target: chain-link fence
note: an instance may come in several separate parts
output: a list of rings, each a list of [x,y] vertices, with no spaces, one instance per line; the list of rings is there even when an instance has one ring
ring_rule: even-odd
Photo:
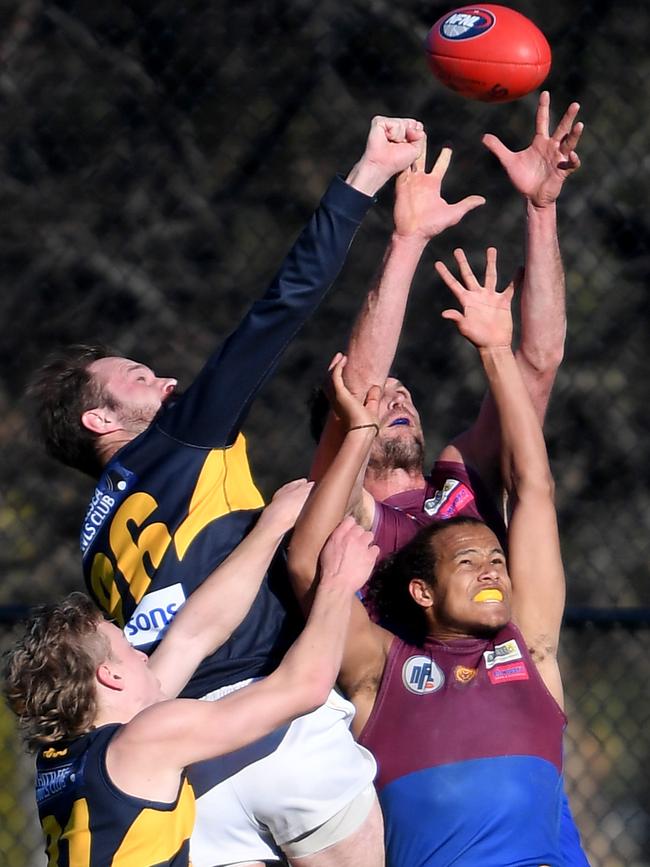
[[[464,101],[433,81],[421,47],[428,28],[452,3],[373,0],[263,0],[233,4],[166,0],[84,3],[79,0],[0,0],[0,147],[3,214],[1,311],[5,326],[0,393],[2,605],[57,598],[80,584],[76,540],[89,483],[44,458],[30,436],[21,397],[28,374],[55,345],[98,337],[161,371],[188,379],[264,286],[335,171],[347,171],[362,150],[369,119],[375,114],[418,116],[428,128],[431,152],[450,141],[455,153],[443,190],[450,201],[478,192],[489,202],[431,244],[416,281],[397,365],[422,410],[430,456],[474,417],[484,385],[475,358],[438,315],[448,300],[430,265],[461,244],[476,265],[487,244],[499,246],[502,275],[509,275],[522,258],[523,208],[503,172],[479,142],[484,131],[496,133],[513,149],[527,145],[533,131],[535,96],[498,107]],[[645,471],[650,456],[648,343],[650,308],[644,282],[649,269],[647,85],[650,80],[650,7],[629,1],[531,2],[509,4],[532,17],[546,33],[554,53],[549,85],[556,119],[570,101],[579,100],[586,130],[580,145],[583,167],[561,193],[559,216],[568,290],[569,333],[566,354],[547,419],[569,583],[572,606],[648,607],[650,496]],[[570,713],[567,767],[576,812],[594,865],[650,865],[648,786],[648,630],[593,627],[565,631],[566,688]],[[256,475],[266,493],[310,465],[305,400],[334,350],[341,347],[390,233],[391,192],[387,189],[360,231],[337,286],[294,344],[246,424]],[[5,715],[0,715],[0,739],[5,745],[0,775],[0,851],[11,865],[30,864],[37,837],[24,817],[30,798],[28,772]]]

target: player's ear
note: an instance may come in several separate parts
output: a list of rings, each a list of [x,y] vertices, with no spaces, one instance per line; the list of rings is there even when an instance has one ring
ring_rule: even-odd
[[[409,592],[416,603],[423,608],[431,608],[434,604],[434,597],[433,590],[427,582],[420,578],[415,577],[409,583]]]
[[[87,410],[81,415],[81,423],[84,428],[98,435],[110,433],[120,429],[121,425],[118,422],[115,412],[105,407],[95,407],[95,408]]]
[[[114,669],[108,660],[98,666],[96,670],[96,677],[98,682],[105,687],[112,690],[122,691],[124,688],[124,683],[122,678]]]

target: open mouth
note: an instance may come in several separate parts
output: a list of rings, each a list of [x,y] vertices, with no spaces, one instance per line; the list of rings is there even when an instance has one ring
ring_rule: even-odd
[[[503,594],[498,588],[487,588],[477,592],[471,600],[475,602],[503,602]]]
[[[410,420],[405,417],[400,417],[393,420],[389,425],[389,427],[398,426],[410,426]]]

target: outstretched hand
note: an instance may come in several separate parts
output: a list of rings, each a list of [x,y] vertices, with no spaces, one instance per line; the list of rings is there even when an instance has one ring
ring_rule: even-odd
[[[515,188],[536,207],[546,207],[557,200],[565,180],[581,165],[576,149],[585,124],[574,122],[580,107],[577,102],[571,103],[553,133],[549,135],[550,96],[548,91],[543,91],[540,96],[536,115],[535,134],[531,143],[526,149],[516,152],[510,150],[495,136],[489,133],[483,136],[482,142],[501,162]]]
[[[378,424],[378,407],[382,391],[379,386],[372,386],[363,400],[356,397],[347,387],[343,379],[343,372],[348,357],[339,352],[333,358],[329,367],[329,378],[326,384],[326,392],[333,410],[336,415],[341,421],[346,430],[357,426]]]
[[[441,195],[441,185],[450,163],[452,152],[447,146],[442,149],[431,171],[426,173],[426,139],[425,137],[421,153],[415,161],[398,176],[396,183],[394,213],[395,233],[400,236],[418,236],[427,241],[447,228],[457,224],[470,210],[485,204],[485,198],[477,195],[467,197],[456,203],[450,204]]]
[[[336,528],[323,548],[320,557],[320,571],[322,584],[335,582],[345,587],[353,594],[364,586],[372,573],[380,549],[374,543],[373,533],[364,530],[352,517],[348,515]]]
[[[447,309],[442,312],[442,318],[454,321],[460,333],[478,348],[486,348],[511,347],[513,323],[512,322],[511,303],[514,292],[514,280],[510,282],[503,292],[497,292],[497,250],[491,247],[486,250],[486,266],[483,286],[479,282],[471,268],[462,249],[455,249],[454,256],[459,268],[462,282],[455,278],[443,262],[436,261],[435,266],[437,272],[462,306],[462,312],[455,309]]]

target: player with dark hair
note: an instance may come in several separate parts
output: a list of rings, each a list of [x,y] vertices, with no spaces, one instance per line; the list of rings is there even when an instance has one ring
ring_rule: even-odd
[[[425,441],[417,409],[406,386],[390,374],[402,326],[412,277],[426,245],[438,232],[439,221],[449,207],[440,194],[440,175],[435,171],[403,174],[396,189],[395,227],[379,280],[372,288],[353,327],[344,374],[347,386],[359,397],[374,383],[385,383],[379,410],[379,433],[370,451],[368,464],[352,494],[350,508],[362,525],[371,530],[380,549],[380,561],[410,541],[419,529],[433,522],[459,516],[482,518],[503,541],[505,528],[495,504],[502,499],[503,486],[499,470],[499,427],[492,397],[488,392],[474,424],[444,448],[428,473],[424,468]],[[550,129],[550,96],[545,90],[539,97],[533,138],[527,149],[511,152],[495,135],[484,135],[483,142],[505,169],[516,191],[523,196],[526,210],[526,264],[520,301],[521,330],[516,359],[539,419],[542,423],[563,352],[566,329],[565,282],[558,239],[556,203],[566,179],[581,165],[576,150],[584,127],[576,119],[580,105],[572,102],[551,134]],[[587,862],[566,800],[563,818],[562,854],[566,867],[583,867]],[[311,475],[321,476],[341,438],[331,415]],[[462,253],[458,263],[465,273],[470,269]]]
[[[113,355],[110,349],[102,345],[88,345],[80,344],[67,347],[49,360],[32,379],[28,393],[32,399],[38,417],[38,421],[49,453],[63,463],[96,478],[102,474],[102,463],[96,451],[96,438],[93,432],[79,421],[87,408],[106,405],[114,410],[118,407],[118,403],[103,383],[91,374],[91,367],[95,362]]]
[[[357,228],[374,195],[391,176],[412,164],[421,151],[425,132],[415,119],[373,118],[364,154],[345,180],[336,178],[262,299],[256,302],[230,337],[214,353],[189,388],[178,397],[174,378],[157,376],[147,365],[114,355],[98,356],[79,373],[79,355],[47,364],[32,387],[50,450],[62,461],[101,475],[82,526],[81,543],[86,584],[95,602],[115,620],[133,646],[151,653],[175,611],[247,534],[264,504],[251,476],[241,427],[253,400],[274,369],[283,351],[337,276]],[[372,782],[376,768],[372,757],[354,742],[348,729],[354,707],[334,692],[323,706],[247,749],[189,770],[197,795],[197,821],[191,844],[194,867],[279,860],[281,848],[293,864],[309,867],[379,865],[383,860],[380,823]],[[207,656],[183,692],[183,696],[218,698],[272,672],[299,631],[301,619],[287,581],[282,552],[273,561],[246,619],[218,651]],[[70,367],[82,382],[79,397],[63,390],[71,378]],[[78,438],[69,434],[69,425],[76,426]]]
[[[335,558],[326,546],[321,559],[323,579],[308,623],[273,674],[218,701],[174,700],[202,658],[224,642],[245,615],[255,597],[271,557],[305,501],[310,486],[303,480],[286,485],[266,508],[250,534],[189,599],[150,658],[130,645],[121,629],[106,620],[86,594],[74,593],[56,605],[42,606],[34,612],[6,661],[5,694],[19,721],[28,747],[37,753],[36,795],[50,867],[105,867],[110,864],[189,866],[189,839],[194,824],[195,798],[185,772],[187,764],[233,752],[325,702],[337,675],[354,591],[374,565],[375,555],[367,550],[359,557]]]
[[[373,444],[363,482],[354,492],[353,512],[363,526],[373,530],[383,558],[410,540],[421,526],[440,519],[464,514],[485,519],[495,530],[501,522],[494,506],[501,489],[499,474],[499,431],[492,398],[488,393],[475,424],[443,449],[430,474],[424,471],[424,438],[419,416],[407,387],[390,373],[402,327],[412,278],[426,245],[437,232],[439,220],[449,206],[440,196],[440,177],[436,171],[403,174],[394,213],[395,227],[380,278],[371,290],[354,325],[347,350],[346,385],[357,395],[364,395],[372,383],[385,383],[379,411],[379,435]],[[534,138],[526,150],[511,152],[493,135],[484,135],[483,142],[500,161],[526,205],[526,264],[521,295],[521,341],[515,356],[538,416],[543,421],[557,371],[562,358],[566,328],[565,283],[557,233],[556,201],[566,179],[581,165],[575,151],[584,127],[575,120],[580,105],[572,103],[551,135],[549,131],[550,96],[545,90],[539,98]],[[330,416],[312,474],[317,478],[324,470],[339,439],[334,418]],[[470,268],[462,255],[458,262],[463,272]]]
[[[458,518],[429,526],[401,559],[398,589],[391,586],[391,612],[403,614],[411,633],[407,641],[371,621],[361,603],[355,603],[339,681],[358,711],[353,726],[361,742],[375,753],[379,768],[377,784],[386,827],[387,863],[392,867],[458,864],[475,867],[560,865],[560,821],[562,806],[562,736],[565,723],[557,651],[565,592],[551,475],[539,420],[510,346],[512,284],[502,293],[496,292],[496,250],[488,250],[484,286],[464,267],[460,283],[439,263],[439,270],[463,308],[443,313],[479,351],[501,427],[503,477],[513,500],[507,555],[492,529],[476,519]],[[352,488],[378,432],[379,389],[371,389],[364,405],[343,384],[344,357],[334,364],[335,409],[346,431],[342,446],[302,512],[292,538],[288,562],[304,609],[308,610],[320,548],[344,514]],[[359,527],[346,536],[349,545],[367,546],[373,535]],[[395,593],[404,599],[398,611],[392,608]],[[344,529],[354,521],[347,516]]]

